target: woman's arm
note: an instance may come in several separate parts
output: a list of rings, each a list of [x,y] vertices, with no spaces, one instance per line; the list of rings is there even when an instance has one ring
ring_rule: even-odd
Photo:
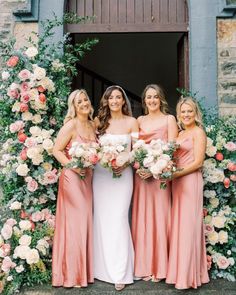
[[[204,160],[205,156],[206,144],[206,135],[204,131],[200,128],[199,128],[193,132],[193,136],[194,144],[193,148],[194,154],[194,161],[190,164],[184,167],[181,171],[174,173],[173,178],[175,178],[183,176],[191,173],[197,170],[202,167]]]
[[[178,134],[178,129],[175,117],[172,115],[168,115],[168,141],[172,141],[176,139]]]

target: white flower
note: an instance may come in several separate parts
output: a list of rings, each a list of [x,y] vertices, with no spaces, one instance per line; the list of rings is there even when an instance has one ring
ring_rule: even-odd
[[[13,105],[12,108],[12,112],[19,112],[20,110],[20,104],[21,106],[20,102],[16,101]]]
[[[21,245],[17,246],[14,250],[13,258],[27,259],[26,258],[26,256],[29,251],[30,251],[30,247],[28,246]]]
[[[31,265],[32,264],[38,263],[39,259],[40,259],[39,255],[38,250],[34,249],[30,249],[26,254],[26,262]]]
[[[24,121],[28,121],[32,120],[33,116],[32,113],[28,112],[23,112],[22,115],[22,120]]]
[[[31,228],[31,222],[28,220],[21,220],[19,223],[19,225],[20,229],[24,231],[25,230],[30,230]]]
[[[227,243],[228,241],[228,233],[225,231],[221,230],[218,234],[218,239],[220,244]]]
[[[229,257],[228,260],[228,262],[231,263],[229,264],[233,266],[235,263],[235,261],[233,257]]]
[[[212,207],[213,208],[214,208],[218,207],[219,203],[219,199],[217,198],[212,198],[210,199],[210,203]]]
[[[50,139],[45,139],[43,142],[43,148],[46,150],[50,150],[53,148],[53,144],[54,145],[52,140]]]
[[[46,70],[44,68],[40,67],[39,66],[35,64],[34,66],[33,64],[33,71],[34,77],[36,80],[40,80],[46,77]],[[42,84],[41,85],[45,88]]]
[[[36,137],[41,135],[41,130],[38,126],[34,126],[30,128],[29,131],[32,135],[32,136]]]
[[[29,169],[27,165],[28,164],[19,164],[19,165],[16,169],[16,173],[21,176],[26,176],[30,170]]]
[[[25,52],[26,55],[30,58],[31,58],[35,57],[38,53],[38,51],[36,47],[29,47]]]
[[[215,231],[210,232],[207,236],[208,240],[211,245],[215,245],[218,241],[218,233]]]
[[[47,77],[45,77],[41,79],[38,83],[44,88],[51,92],[54,92],[55,91],[55,87],[53,81]]]
[[[25,246],[29,246],[31,244],[31,240],[32,240],[31,236],[27,235],[22,235],[20,239],[19,240],[19,244]]]
[[[59,61],[59,59],[55,59],[52,63],[52,69],[55,71],[59,71],[64,70],[64,64]]]
[[[9,80],[7,79],[11,76],[10,75],[8,71],[3,71],[2,74],[2,80]]]
[[[24,269],[23,265],[18,265],[20,266],[16,266],[15,269],[17,273],[20,273],[24,271]]]
[[[38,99],[39,95],[38,90],[34,88],[32,90],[31,88],[28,92],[28,96],[29,95],[31,101],[34,101]]]
[[[21,205],[23,204],[17,201],[16,201],[12,203],[11,202],[10,208],[9,206],[10,210],[17,210],[21,209]]]
[[[7,279],[7,281],[12,281],[13,280],[13,276],[8,276]]]
[[[204,193],[204,197],[209,198],[214,198],[216,196],[216,192],[213,190],[205,190]]]
[[[43,119],[42,118],[40,114],[35,114],[32,119],[32,121],[34,124],[38,124],[42,122]]]
[[[220,228],[224,228],[224,227],[226,220],[225,216],[213,216],[212,219],[212,223],[215,227]]]

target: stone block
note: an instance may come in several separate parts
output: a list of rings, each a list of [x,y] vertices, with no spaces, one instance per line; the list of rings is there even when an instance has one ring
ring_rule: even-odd
[[[236,60],[231,59],[233,60],[228,60],[221,63],[220,66],[220,70],[224,76],[231,75],[235,75],[236,73]]]
[[[221,105],[221,103],[230,104],[236,104],[236,92],[234,91],[226,93],[220,93],[219,95],[219,99]]]

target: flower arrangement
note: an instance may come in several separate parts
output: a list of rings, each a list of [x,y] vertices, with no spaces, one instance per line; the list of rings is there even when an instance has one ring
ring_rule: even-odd
[[[88,168],[93,169],[95,165],[96,165],[99,159],[98,156],[99,145],[95,142],[87,143],[81,143],[76,141],[72,143],[71,147],[68,152],[68,153],[71,158],[71,162],[67,165],[67,167],[78,168]],[[83,176],[79,176],[83,179],[85,177]]]
[[[61,21],[56,17],[43,23],[43,32],[36,43],[29,38],[29,46],[16,50],[14,46],[14,40],[4,43],[0,42],[1,62],[0,85],[0,128],[1,136],[0,165],[0,178],[3,195],[1,202],[0,212],[1,216],[0,225],[0,292],[7,295],[13,293],[19,289],[21,285],[31,285],[49,282],[51,273],[51,249],[54,223],[55,201],[57,193],[57,182],[60,172],[59,163],[51,156],[54,143],[54,137],[61,126],[67,108],[66,105],[68,96],[71,91],[72,76],[77,74],[76,64],[81,58],[86,50],[90,50],[97,40],[87,41],[81,44],[71,45],[69,36],[65,36],[64,40],[57,43],[49,45],[48,38],[52,37],[54,28],[65,23],[82,21],[87,19],[78,17],[73,14],[67,14]]]
[[[110,170],[112,173],[113,178],[118,178],[122,175],[120,174],[118,175],[112,170],[118,167],[121,167],[125,165],[129,165],[130,161],[130,154],[128,150],[127,149],[127,142],[123,139],[121,138],[118,140],[113,141],[109,136],[105,135],[103,135],[99,140],[100,147],[98,155],[101,166]]]
[[[143,169],[149,171],[155,179],[161,179],[160,187],[165,190],[166,186],[166,181],[172,177],[173,173],[177,170],[176,165],[174,159],[174,153],[177,149],[179,145],[174,142],[170,142],[166,143],[159,139],[153,140],[148,144],[143,140],[139,140],[134,144],[132,152],[131,151],[133,165],[135,169]]]

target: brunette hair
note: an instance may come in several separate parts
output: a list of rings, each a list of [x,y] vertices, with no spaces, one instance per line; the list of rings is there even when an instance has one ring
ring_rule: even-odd
[[[150,84],[146,86],[142,94],[142,104],[145,114],[149,113],[148,112],[148,109],[147,109],[145,101],[146,93],[150,88],[155,89],[160,99],[160,109],[162,113],[166,115],[169,114],[169,109],[168,105],[163,88],[159,85],[155,84]]]
[[[181,107],[183,104],[187,104],[192,107],[195,113],[195,121],[197,126],[202,127],[203,127],[202,116],[202,114],[198,104],[196,100],[191,97],[190,96],[186,97],[181,96],[178,102],[176,107],[177,121],[178,126],[183,130],[184,128],[185,130],[184,125],[181,121],[180,117],[181,111]]]
[[[82,93],[86,95],[86,96],[89,100],[90,101],[89,97],[86,91],[87,90],[82,89],[79,89],[75,90],[69,95],[68,100],[68,110],[64,120],[64,124],[71,120],[72,119],[76,117],[76,109],[74,103],[74,99],[75,101],[76,96]],[[89,115],[89,119],[92,120],[92,116],[94,111],[92,105],[91,106],[91,111]]]
[[[109,86],[105,91],[100,101],[100,106],[98,111],[98,115],[97,117],[99,121],[98,131],[100,135],[103,135],[106,131],[106,130],[109,126],[109,121],[111,117],[110,109],[109,107],[108,100],[114,90],[117,90],[121,92],[124,102],[125,102],[122,107],[122,112],[124,115],[131,116],[131,111],[130,107],[128,103],[129,103],[127,96],[124,91],[120,86]]]

